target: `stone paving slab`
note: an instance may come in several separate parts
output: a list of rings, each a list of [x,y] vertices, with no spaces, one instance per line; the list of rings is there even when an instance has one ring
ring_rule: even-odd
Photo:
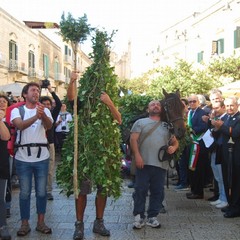
[[[149,240],[223,240],[240,240],[240,218],[229,219],[225,219],[220,210],[210,205],[206,199],[212,195],[209,189],[205,189],[205,199],[201,200],[192,200],[186,199],[185,191],[179,193],[174,191],[174,187],[170,184],[165,191],[165,203],[167,214],[160,214],[158,218],[162,226],[160,229],[153,229],[147,225],[140,230],[132,230],[132,224],[133,220],[132,211],[133,207],[132,196],[133,189],[126,188],[129,180],[124,180],[122,197],[116,201],[110,198],[108,200],[105,215],[105,221],[106,225],[111,231],[111,237],[102,237],[92,232],[93,222],[95,218],[95,193],[88,196],[88,202],[85,214],[85,239],[88,240],[142,240],[140,239]],[[75,202],[73,196],[67,197],[60,193],[59,187],[55,184],[53,193],[54,197],[54,201],[48,201],[46,217],[46,223],[52,228],[53,232],[51,235],[43,235],[35,231],[36,223],[35,195],[33,191],[31,198],[31,211],[30,222],[32,230],[29,235],[23,238],[16,237],[16,233],[20,225],[20,221],[18,201],[19,189],[14,189],[13,194],[11,216],[8,220],[8,224],[12,235],[12,239],[19,240],[19,239],[44,240],[72,240],[72,236],[74,231],[75,213]]]

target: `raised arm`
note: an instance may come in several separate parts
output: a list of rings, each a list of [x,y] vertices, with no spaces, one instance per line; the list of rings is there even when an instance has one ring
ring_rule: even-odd
[[[75,84],[74,84],[75,82],[78,78],[78,72],[74,72],[74,70],[71,74],[70,82],[68,86],[67,93],[67,97],[69,101],[73,101],[74,99],[74,97],[76,93]]]
[[[114,104],[110,98],[107,93],[103,92],[100,97],[101,101],[108,106],[109,110],[110,110],[113,117],[118,123],[120,125],[122,122],[121,116],[120,112],[119,112]]]

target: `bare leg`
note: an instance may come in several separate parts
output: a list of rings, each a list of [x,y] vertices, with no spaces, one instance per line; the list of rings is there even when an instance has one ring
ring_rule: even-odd
[[[75,201],[76,216],[77,220],[75,223],[75,229],[73,237],[73,240],[80,240],[84,239],[84,224],[83,222],[84,214],[87,202],[87,195],[85,194],[86,195],[79,194],[78,198]]]
[[[96,211],[96,220],[94,221],[93,232],[96,233],[97,233],[103,236],[110,236],[110,232],[109,230],[105,228],[103,217],[105,208],[106,206],[107,196],[104,196],[100,193],[102,192],[98,192],[95,199]]]
[[[77,221],[79,221],[83,222],[84,214],[87,202],[87,195],[83,195],[79,194],[78,199],[75,200],[76,215]]]
[[[95,199],[96,211],[96,218],[99,219],[103,219],[104,211],[106,206],[107,198],[108,197],[104,196],[99,192],[98,192]]]

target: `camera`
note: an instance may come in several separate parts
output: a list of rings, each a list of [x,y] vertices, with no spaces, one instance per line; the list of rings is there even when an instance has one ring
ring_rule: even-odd
[[[46,79],[44,80],[42,80],[41,88],[46,88],[50,85],[50,81]]]

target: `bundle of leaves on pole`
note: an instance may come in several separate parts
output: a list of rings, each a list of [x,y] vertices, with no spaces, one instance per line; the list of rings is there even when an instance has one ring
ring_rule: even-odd
[[[63,12],[60,24],[60,34],[65,42],[70,42],[74,53],[74,70],[77,71],[77,63],[76,61],[77,57],[78,45],[86,40],[88,35],[90,34],[91,29],[89,24],[87,24],[87,18],[86,14],[81,18],[77,19],[77,20],[73,18],[71,14],[69,13],[67,18],[65,20],[65,16]],[[73,172],[74,177],[73,182],[75,198],[78,198],[78,176],[77,172],[78,152],[78,126],[77,105],[77,96],[75,96],[74,101],[74,155],[74,161]],[[77,88],[77,84],[75,81],[75,86],[73,87]]]
[[[104,190],[103,194],[116,198],[120,197],[122,180],[120,175],[121,165],[120,136],[119,126],[114,120],[107,106],[101,102],[100,97],[102,91],[106,91],[116,105],[118,98],[117,77],[114,73],[114,68],[110,66],[110,45],[114,31],[110,37],[105,31],[96,30],[95,35],[92,40],[93,48],[93,52],[90,56],[93,60],[93,64],[88,68],[82,77],[79,82],[80,86],[78,90],[78,96],[81,103],[81,107],[79,111],[78,138],[78,173],[79,185],[81,188],[81,182],[89,180],[93,183],[93,188],[98,185],[102,185]],[[69,197],[73,192],[72,182],[73,150],[73,138],[72,127],[71,133],[65,141],[62,155],[62,159],[57,169],[57,181]]]

